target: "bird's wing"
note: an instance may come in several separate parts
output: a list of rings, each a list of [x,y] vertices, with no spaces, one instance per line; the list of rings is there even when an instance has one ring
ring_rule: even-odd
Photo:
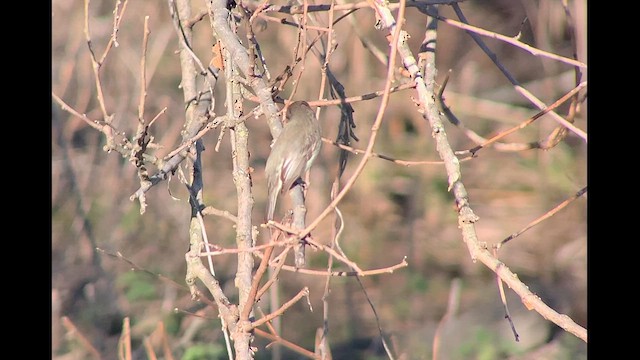
[[[287,192],[298,178],[302,175],[305,169],[307,158],[306,154],[303,152],[288,153],[285,159],[281,172],[281,177],[283,185],[281,191],[283,193]]]

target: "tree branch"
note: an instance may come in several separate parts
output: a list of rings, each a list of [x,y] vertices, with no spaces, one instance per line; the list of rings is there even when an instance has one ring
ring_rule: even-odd
[[[403,60],[405,67],[410,73],[417,85],[418,98],[425,118],[429,123],[432,129],[432,134],[436,141],[436,148],[441,157],[445,162],[445,167],[448,175],[449,191],[453,192],[456,202],[458,213],[458,224],[462,232],[463,239],[468,248],[473,262],[479,260],[493,271],[513,290],[520,295],[523,302],[526,306],[534,309],[545,318],[552,321],[562,328],[570,332],[586,342],[587,338],[586,330],[571,320],[568,316],[559,314],[549,307],[524,284],[501,262],[494,257],[479,241],[476,234],[474,224],[479,219],[470,207],[468,194],[462,181],[458,159],[449,145],[438,107],[435,101],[436,96],[435,83],[436,68],[435,63],[435,31],[437,23],[433,20],[427,28],[421,51],[420,58],[425,59],[423,72],[419,71],[414,57],[407,43],[403,41],[397,48]],[[377,0],[370,0],[384,25],[390,32],[398,28],[388,8]]]

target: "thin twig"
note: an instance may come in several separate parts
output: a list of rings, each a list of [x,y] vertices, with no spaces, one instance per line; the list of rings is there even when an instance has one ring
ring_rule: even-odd
[[[394,360],[395,358],[384,336],[381,324],[380,323],[380,319],[375,306],[372,301],[368,294],[364,285],[359,277],[355,277],[372,311],[373,312],[380,338],[387,355],[390,360]]]
[[[241,320],[248,321],[253,306],[256,301],[256,296],[258,292],[258,286],[268,267],[269,261],[274,249],[273,245],[266,249],[263,256],[260,264],[253,277],[250,291],[240,317]]]
[[[509,310],[505,293],[504,288],[503,282],[500,277],[496,273],[495,277],[499,291],[501,301],[503,305],[505,312],[505,317],[509,323],[516,342],[519,342],[520,337],[517,331]],[[497,258],[498,257],[497,253],[497,249],[493,248],[493,256]]]
[[[270,261],[269,263],[271,271],[269,280],[259,289],[256,295],[256,299],[261,299],[262,297],[271,287],[278,279],[279,274],[283,267],[285,263],[284,261],[278,261],[274,269],[272,265],[273,261]],[[287,246],[281,254],[284,259],[287,255],[292,248],[291,246]]]
[[[182,21],[178,15],[177,6],[174,0],[169,0],[169,9],[173,23],[183,50],[185,50],[193,59],[194,63],[198,65],[201,74],[204,75],[206,80],[209,91],[213,92],[213,86],[215,85],[218,75],[211,67],[205,67],[201,61],[193,51],[191,47],[191,39],[188,38],[182,25]]]
[[[385,90],[377,91],[365,94],[343,98],[331,100],[313,101],[308,101],[310,106],[332,106],[339,105],[345,103],[352,103],[361,101],[370,100],[377,98],[383,95]],[[407,82],[407,83],[396,86],[389,89],[389,92],[392,93],[408,89],[412,89],[416,86],[414,82]]]
[[[166,155],[164,156],[163,160],[166,161],[172,158],[189,147],[193,145],[196,141],[200,139],[207,133],[212,129],[217,127],[224,121],[224,117],[218,117],[210,122],[196,134],[185,141],[179,146]]]
[[[279,337],[279,333],[276,330],[272,322],[266,322],[265,324],[272,335]],[[256,306],[257,310],[259,313],[260,317],[264,317],[265,315],[264,311],[259,307],[261,306]],[[277,341],[275,342],[273,342],[266,345],[265,348],[267,348],[271,347],[272,344],[277,343]]]
[[[569,204],[587,192],[587,188],[586,186],[580,190],[573,196],[567,199],[543,215],[528,224],[522,229],[512,234],[493,247],[497,250],[499,249],[508,242],[512,240],[531,228],[535,226],[554,215]]]
[[[293,89],[291,90],[288,101],[287,103],[291,103],[297,91],[298,87],[300,83],[300,79],[303,73],[304,73],[307,56],[308,51],[311,46],[307,47],[307,23],[306,8],[308,7],[308,3],[305,1],[303,13],[301,17],[301,21],[297,24],[298,30],[298,40],[293,55],[295,64],[301,64],[298,72],[294,81]],[[284,109],[283,114],[286,114],[287,105],[286,104]],[[302,54],[298,56],[298,53],[301,49]]]
[[[197,218],[200,223],[200,224],[202,231],[202,235],[205,247],[207,251],[209,251],[211,246],[209,242],[204,222],[202,215],[200,211],[199,210],[196,214]],[[214,277],[215,275],[215,271],[213,265],[213,261],[211,256],[207,256],[208,266],[209,264],[209,269]]]
[[[374,152],[372,152],[370,157],[375,157],[384,160],[389,161],[396,164],[408,167],[414,166],[425,165],[443,165],[445,161],[430,161],[426,160],[422,161],[414,161],[402,160],[396,159],[390,156],[385,155]],[[356,155],[364,154],[366,151],[361,149],[357,149],[353,147],[338,143],[329,139],[323,138],[322,139],[323,142],[333,145],[339,148],[350,152]],[[459,160],[462,161],[472,160],[473,158],[470,157]],[[457,153],[465,154],[469,152],[468,150]]]
[[[303,297],[309,297],[309,290],[306,286],[296,295],[291,299],[285,303],[276,311],[270,314],[266,315],[266,316],[255,321],[251,322],[249,326],[245,326],[244,331],[250,331],[275,318],[282,315],[284,312],[292,306]]]
[[[331,6],[328,13],[329,21],[327,40],[325,46],[324,62],[321,68],[321,77],[320,86],[318,92],[318,99],[323,99],[324,97],[327,78],[326,70],[329,66],[329,62],[331,55],[337,44],[333,45],[333,22],[335,1],[333,0],[331,2]],[[316,118],[319,118],[321,108],[320,110],[319,106],[316,110]]]
[[[323,327],[316,330],[315,349],[316,354],[319,354],[322,360],[331,360],[332,356],[330,346],[328,339],[329,329],[329,307],[330,285],[332,277],[330,276],[326,276],[322,299],[323,307]],[[339,240],[345,227],[344,224],[344,219],[338,206],[335,209],[335,216],[334,227],[332,227],[332,247],[337,248],[340,253],[344,255],[344,254],[339,245]],[[335,197],[339,188],[339,180],[342,175],[338,172],[337,174],[331,190],[331,198]],[[327,261],[327,273],[330,273],[333,267],[334,259],[330,254]]]
[[[117,0],[113,11],[114,17],[113,26],[113,30],[108,42],[102,55],[99,62],[101,65],[105,60],[112,46],[118,47],[119,45],[117,41],[117,34],[119,30],[121,22],[124,16],[124,13],[126,9],[128,4],[128,0],[124,0],[121,10],[118,13],[118,8],[121,1]]]
[[[285,226],[272,220],[269,220],[268,225],[271,225],[290,234],[294,235],[294,237],[291,241],[296,244],[300,239],[304,238],[306,242],[315,247],[332,255],[338,259],[343,262],[348,266],[354,269],[359,272],[362,271],[356,263],[341,255],[334,250],[330,247],[325,246],[313,240],[309,237],[304,237],[300,235],[301,231],[291,228]]]
[[[294,343],[288,341],[278,336],[269,333],[265,331],[258,328],[253,329],[255,334],[262,337],[281,344],[286,347],[299,354],[307,357],[313,359],[317,359],[314,353],[307,350]]]
[[[296,4],[292,5],[280,5],[270,4],[263,12],[277,12],[287,14],[301,14],[304,10],[302,6]],[[406,2],[406,7],[421,7],[427,5],[450,5],[454,3],[465,1],[466,0],[410,0]],[[370,3],[367,0],[354,3],[335,5],[335,11],[350,11],[370,7]],[[330,10],[331,5],[325,4],[319,4],[317,5],[309,5],[307,12],[322,12]],[[258,7],[258,2],[247,2],[247,7],[253,10]],[[389,8],[396,10],[400,7],[400,3],[389,3]]]
[[[126,262],[130,266],[132,270],[144,272],[163,281],[168,283],[176,288],[183,290],[188,290],[184,285],[173,280],[163,275],[154,272],[138,265],[131,260],[126,257],[119,251],[114,253],[98,247],[96,249],[97,252],[120,260]]]
[[[478,151],[497,141],[498,140],[519,130],[526,127],[544,115],[549,113],[570,99],[581,90],[586,87],[587,83],[583,82],[563,96],[551,105],[547,107],[530,118],[516,126],[510,129],[501,132],[497,135],[488,140],[482,144],[473,148],[468,151],[474,156]]]
[[[157,115],[152,118],[152,119],[149,123],[149,127],[151,127],[156,120],[167,111],[167,107],[165,107],[159,111]]]
[[[211,206],[206,206],[202,211],[202,215],[212,215],[219,216],[223,218],[225,218],[235,223],[237,222],[237,217],[229,212],[228,210],[223,210],[217,209]]]
[[[93,48],[91,39],[91,35],[89,25],[89,6],[90,0],[85,0],[84,7],[84,19],[85,23],[84,30],[87,43],[91,56],[92,68],[94,75],[98,101],[105,123],[110,124],[112,120],[113,116],[108,114],[106,107],[101,81],[100,74],[100,70],[102,63],[97,60]],[[111,140],[108,136],[107,141]]]
[[[146,61],[148,41],[150,32],[148,24],[149,16],[145,16],[144,21],[144,26],[142,46],[142,55],[140,65],[140,91],[138,109],[138,120],[141,128],[144,126],[144,117],[145,101],[147,96],[146,65]]]
[[[60,105],[62,110],[66,111],[82,120],[91,127],[101,132],[105,133],[105,128],[110,125],[101,125],[98,121],[89,119],[86,114],[81,114],[67,104],[58,96],[52,91],[52,96],[55,101]]]
[[[149,16],[144,17],[144,26],[142,46],[142,54],[140,64],[140,90],[138,110],[138,123],[136,132],[132,140],[133,144],[130,156],[130,161],[134,163],[137,169],[138,178],[141,184],[149,180],[147,168],[145,164],[144,155],[151,140],[148,133],[149,128],[145,122],[144,118],[145,102],[147,96],[146,75],[146,61],[148,41],[150,32],[148,22]]]
[[[384,94],[384,90],[380,90],[374,92],[348,97],[330,100],[329,99],[323,100],[311,101],[307,101],[311,107],[320,107],[340,105],[344,103],[353,103],[361,101],[372,100],[378,98]],[[403,84],[393,87],[389,91],[392,93],[404,90],[414,89],[416,85],[412,80]],[[260,102],[256,97],[249,97],[246,99],[255,102]],[[290,103],[291,101],[285,99],[284,103]],[[281,99],[279,102],[283,102]],[[242,118],[243,120],[246,116]]]
[[[318,276],[332,276],[341,277],[356,276],[360,277],[384,274],[390,274],[397,270],[409,266],[405,256],[400,263],[387,267],[378,269],[355,271],[330,271],[306,269],[288,265],[281,265],[283,270],[309,275]],[[262,257],[262,253],[255,252],[256,256]],[[332,250],[331,254],[335,256],[336,252]],[[276,266],[281,266],[278,262]]]

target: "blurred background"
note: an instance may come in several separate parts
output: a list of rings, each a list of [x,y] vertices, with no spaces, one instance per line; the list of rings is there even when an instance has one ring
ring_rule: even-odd
[[[390,274],[331,280],[326,311],[322,302],[326,278],[282,271],[279,282],[282,302],[309,286],[311,308],[302,300],[282,316],[282,337],[313,352],[316,328],[322,327],[323,311],[328,313],[329,338],[334,359],[386,359],[377,326],[401,359],[432,359],[435,331],[449,307],[450,296],[459,300],[453,316],[439,331],[441,359],[586,359],[586,343],[525,308],[517,295],[506,288],[509,309],[521,341],[516,342],[505,316],[494,274],[481,263],[472,262],[459,230],[453,196],[447,190],[447,176],[442,164],[403,166],[374,157],[339,206],[346,224],[339,243],[347,256],[365,270],[389,267],[406,259],[409,265]],[[86,338],[103,359],[115,359],[125,317],[129,318],[135,358],[146,359],[145,338],[162,355],[160,333],[165,333],[174,359],[227,359],[217,310],[192,300],[184,281],[190,210],[187,192],[177,178],[158,184],[147,193],[148,207],[145,214],[129,198],[139,186],[134,165],[116,153],[104,152],[105,136],[52,103],[52,359],[85,359],[94,356],[70,329]],[[493,246],[574,195],[587,184],[587,142],[570,132],[559,144],[547,150],[501,151],[488,147],[471,160],[461,162],[461,172],[473,209],[480,219],[476,224],[479,240]],[[117,40],[100,70],[105,102],[117,128],[130,136],[135,132],[140,89],[140,65],[144,17],[149,16],[146,117],[151,118],[166,108],[150,130],[160,147],[152,152],[160,158],[180,145],[184,113],[177,39],[165,1],[127,1]],[[558,312],[587,328],[587,198],[586,194],[502,247],[498,257],[536,294]],[[444,97],[466,127],[487,138],[521,123],[538,112],[462,29],[439,22],[436,53],[439,82],[451,71]],[[52,0],[52,91],[72,108],[94,120],[102,120],[85,32],[85,2],[94,52],[101,56],[113,31],[114,1]],[[469,0],[459,4],[471,24],[521,41],[542,50],[586,62],[586,1],[567,1],[567,12],[560,1]],[[386,33],[376,30],[374,10],[365,6],[334,26],[335,49],[329,67],[351,97],[384,89],[386,66],[373,53],[388,53]],[[440,161],[429,126],[413,105],[414,89],[392,94],[373,151],[403,161]],[[482,37],[498,59],[522,86],[549,105],[576,86],[576,68],[559,61],[534,55],[506,42]],[[215,151],[219,129],[204,135],[204,203],[234,213],[237,201],[231,173],[231,149],[228,133]],[[298,28],[261,18],[255,33],[273,78],[291,64]],[[271,138],[264,116],[247,120],[250,136],[255,226],[263,220],[266,201],[266,183],[263,172]],[[330,201],[330,191],[338,169],[339,150],[327,142],[311,170],[307,201],[308,221],[321,213]],[[380,103],[380,98],[353,103],[357,149],[365,149]],[[295,99],[318,100],[322,61],[312,54],[306,59]],[[547,137],[558,125],[547,115],[500,141],[507,143],[531,143]],[[206,216],[205,222],[211,243],[230,248],[236,246],[234,225],[223,217]],[[414,7],[408,7],[404,25],[415,57],[423,40],[427,18]],[[215,256],[216,276],[232,301],[238,301],[234,283],[236,256]],[[206,64],[211,58],[212,35],[207,16],[193,26],[193,50]],[[340,116],[338,106],[323,107],[319,117],[325,139],[336,140]],[[453,150],[467,150],[477,145],[455,126],[447,122],[445,129]],[[328,216],[312,234],[316,241],[329,245],[334,218]],[[324,252],[307,250],[308,268],[326,270],[328,257]],[[264,338],[256,337],[257,359],[270,359],[273,352]],[[575,126],[587,131],[586,100],[575,114]],[[224,81],[218,83],[216,115],[224,115]],[[362,157],[351,154],[342,182],[342,186]],[[450,6],[440,6],[440,16],[458,20]],[[327,26],[327,13],[313,13],[318,25]],[[204,2],[192,1],[194,17],[206,8]],[[268,17],[292,20],[292,16],[269,11]],[[285,195],[279,203],[281,217],[290,200]],[[283,348],[283,359],[300,357]],[[287,99],[292,88],[290,82],[281,95]],[[567,103],[556,111],[566,117]],[[407,81],[397,75],[395,86]],[[350,270],[339,262],[334,269]],[[256,106],[247,100],[246,111]],[[127,261],[110,255],[119,252]]]

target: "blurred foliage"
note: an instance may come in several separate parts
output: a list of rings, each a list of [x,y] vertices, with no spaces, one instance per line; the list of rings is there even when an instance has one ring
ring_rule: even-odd
[[[144,274],[132,271],[120,274],[117,278],[116,281],[117,290],[123,292],[128,301],[132,302],[150,300],[157,298],[156,288],[153,281],[148,274]]]
[[[189,347],[181,358],[181,360],[218,360],[228,359],[224,346],[222,346],[215,344],[196,344]]]
[[[467,343],[462,345],[459,350],[459,354],[455,354],[451,359],[461,359],[489,360],[505,358],[507,354],[517,354],[518,349],[514,342],[504,339],[498,338],[495,333],[483,328],[475,328],[475,336],[467,340]]]
[[[406,259],[410,266],[391,273],[360,279],[368,296],[354,278],[332,278],[328,295],[324,293],[326,278],[282,271],[278,283],[281,302],[308,286],[312,311],[305,301],[296,304],[282,316],[282,337],[312,351],[316,329],[322,326],[323,295],[326,299],[333,359],[386,359],[369,299],[375,307],[382,329],[398,355],[404,353],[407,359],[430,359],[436,327],[447,309],[452,280],[462,279],[459,309],[445,338],[443,351],[453,359],[516,359],[546,351],[539,359],[586,359],[586,344],[525,309],[517,297],[508,302],[523,341],[516,344],[505,320],[493,273],[480,264],[472,262],[457,225],[458,220],[443,165],[402,166],[374,157],[340,204],[345,226],[339,241],[343,252],[363,269],[385,268]],[[226,359],[217,310],[192,300],[184,282],[190,210],[186,191],[175,175],[147,193],[148,209],[143,216],[129,197],[139,186],[134,166],[117,154],[103,152],[104,137],[53,103],[52,110],[52,280],[53,304],[52,349],[56,359],[83,358],[86,350],[59,322],[66,315],[106,359],[114,359],[124,316],[131,317],[133,343],[138,345],[162,322],[173,353],[184,359]],[[552,149],[506,152],[485,148],[474,159],[461,162],[462,175],[473,209],[481,220],[475,225],[479,238],[490,246],[522,228],[586,186],[587,145],[583,140],[572,134]],[[184,115],[177,40],[165,2],[130,1],[118,33],[118,46],[112,48],[101,70],[106,105],[117,129],[133,135],[137,122],[143,17],[149,15],[150,35],[147,56],[147,94],[144,117],[150,119],[166,108],[150,130],[160,146],[151,152],[161,158],[179,145]],[[498,256],[553,308],[587,327],[586,287],[587,204],[586,195],[504,246]],[[440,84],[448,70],[452,72],[445,94],[447,103],[468,128],[487,138],[514,126],[536,113],[534,106],[521,96],[463,30],[440,22],[436,56]],[[459,4],[473,25],[508,36],[519,34],[521,42],[570,58],[575,39],[579,60],[586,60],[586,10],[582,1],[568,1],[575,27],[573,39],[561,1],[468,0]],[[84,29],[83,1],[54,0],[52,4],[52,90],[71,107],[92,119],[101,119]],[[354,23],[343,20],[334,25],[336,48],[329,67],[352,97],[384,88],[386,68],[362,44],[362,38],[385,53],[388,47],[384,34],[374,29],[375,15],[366,7],[353,13]],[[392,94],[373,151],[392,158],[410,161],[440,161],[429,127],[413,104],[414,89]],[[507,43],[484,37],[487,44],[521,85],[549,104],[575,86],[574,67],[526,52]],[[203,155],[204,197],[207,205],[234,213],[237,207],[231,168],[232,151],[227,132],[216,150],[219,133],[216,129],[203,137],[206,149]],[[272,139],[263,117],[247,119],[250,141],[255,225],[263,219],[267,185],[262,172]],[[336,177],[338,149],[326,143],[311,171],[307,198],[308,220],[316,217],[330,201],[330,188]],[[256,36],[274,78],[291,62],[298,29],[269,21]],[[91,41],[100,56],[112,33],[114,1],[96,0],[89,2]],[[380,98],[353,103],[358,149],[365,149],[380,102]],[[206,216],[205,225],[211,242],[222,247],[235,247],[235,225],[224,217]],[[295,99],[317,99],[321,75],[319,60],[309,57]],[[238,296],[233,282],[237,264],[234,255],[214,257],[216,275],[228,297],[235,302]],[[558,125],[545,115],[530,126],[506,137],[503,142],[526,143],[542,139]],[[206,64],[210,59],[213,39],[207,17],[194,25],[194,51]],[[404,27],[410,35],[410,45],[416,55],[424,35],[425,14],[408,7]],[[325,138],[334,140],[338,131],[339,109],[334,106],[322,108],[320,118]],[[444,126],[453,150],[465,150],[477,145],[449,122]],[[328,245],[336,219],[329,215],[312,234],[315,240]],[[327,269],[327,255],[309,248],[307,258],[310,269]],[[96,251],[119,252],[136,266],[162,276],[131,270],[131,264]],[[351,154],[340,185],[350,177],[362,156]],[[258,360],[272,356],[265,339],[256,338]],[[225,114],[223,84],[216,88],[216,114]],[[586,102],[575,118],[576,127],[587,129]],[[440,6],[440,15],[457,19],[450,7]],[[258,305],[267,313],[270,300],[265,296]],[[327,22],[326,13],[313,13],[321,25]],[[192,2],[194,15],[205,7],[199,2]],[[345,265],[334,261],[333,270],[349,270]],[[258,226],[260,243],[268,232]],[[292,19],[284,14],[269,13],[273,17]],[[281,96],[288,96],[292,88],[289,83]],[[284,196],[281,216],[289,203]],[[256,105],[247,100],[245,111]],[[284,351],[287,359],[299,356]]]

